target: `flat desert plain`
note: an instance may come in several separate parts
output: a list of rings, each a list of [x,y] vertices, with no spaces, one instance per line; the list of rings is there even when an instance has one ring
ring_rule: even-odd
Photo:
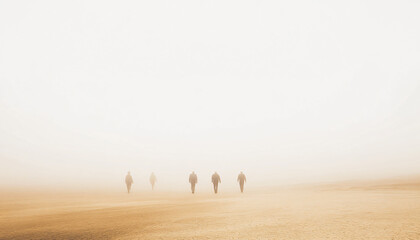
[[[2,191],[0,201],[0,239],[179,239],[336,239],[377,239],[381,240],[404,239],[420,239],[420,183],[388,183],[386,184],[361,184],[353,186],[349,184],[334,184],[319,186],[307,186],[267,189],[242,193],[222,191],[217,195],[199,192],[195,195],[187,193],[139,192],[130,194],[122,193],[54,192]]]

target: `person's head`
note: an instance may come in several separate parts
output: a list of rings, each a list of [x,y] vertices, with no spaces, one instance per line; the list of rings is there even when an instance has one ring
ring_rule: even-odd
[[[192,170],[192,174],[195,174],[194,170],[193,172]]]
[[[243,174],[242,170],[240,173],[241,174]]]
[[[130,175],[130,171],[129,170],[127,174]]]

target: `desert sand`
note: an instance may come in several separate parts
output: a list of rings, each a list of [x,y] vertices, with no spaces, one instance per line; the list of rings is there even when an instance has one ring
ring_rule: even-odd
[[[242,194],[234,191],[222,192],[218,195],[198,192],[195,196],[189,193],[137,192],[130,194],[122,193],[54,192],[41,192],[3,191],[0,201],[0,239],[221,239],[391,239],[420,239],[420,184],[394,183],[394,184],[355,186],[343,184],[339,185],[310,186],[266,189],[258,191],[249,191]]]

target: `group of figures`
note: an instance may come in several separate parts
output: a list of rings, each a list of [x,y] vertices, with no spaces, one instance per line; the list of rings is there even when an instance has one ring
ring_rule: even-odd
[[[132,184],[134,183],[133,179],[130,172],[128,172],[125,178],[125,180],[127,188],[127,192],[130,193]],[[149,179],[150,183],[151,183],[152,189],[153,191],[156,181],[157,183],[157,179],[154,173],[152,171],[152,173]]]
[[[211,181],[213,184],[214,193],[217,194],[218,192],[218,186],[221,181],[220,175],[216,172],[211,176]],[[192,194],[194,194],[196,185],[198,183],[198,179],[197,174],[193,171],[189,176],[189,182],[191,185],[191,190]],[[239,184],[241,193],[243,193],[244,187],[244,185],[246,181],[246,177],[244,173],[242,172],[241,171],[237,178],[237,180]],[[133,179],[130,172],[128,172],[126,176],[125,180],[127,187],[127,192],[130,193],[132,184],[134,183]],[[156,181],[157,183],[157,179],[154,173],[152,173],[149,179],[153,191]]]

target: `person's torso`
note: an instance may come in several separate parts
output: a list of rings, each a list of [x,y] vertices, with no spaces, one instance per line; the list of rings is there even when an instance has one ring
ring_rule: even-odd
[[[132,183],[132,177],[129,175],[127,175],[125,180],[127,184],[128,183]]]
[[[219,182],[220,178],[221,177],[217,174],[213,174],[212,178],[212,182]]]
[[[191,174],[189,179],[191,183],[193,183],[197,182],[197,175],[193,174]]]

